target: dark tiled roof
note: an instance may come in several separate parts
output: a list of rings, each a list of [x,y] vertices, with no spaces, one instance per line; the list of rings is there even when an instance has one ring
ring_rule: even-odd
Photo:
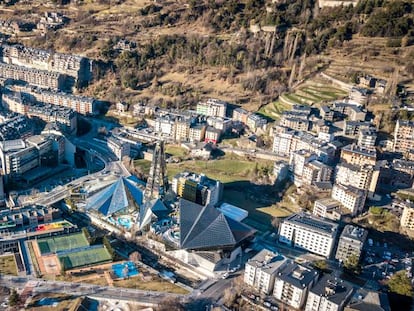
[[[345,302],[351,298],[351,294],[353,290],[353,287],[351,283],[347,282],[330,275],[325,275],[319,279],[319,280],[310,291],[315,294],[319,296],[324,296],[328,300],[336,304],[336,305],[340,305]],[[329,288],[329,291],[326,289]]]
[[[180,199],[180,247],[184,249],[212,249],[222,247],[233,246],[252,235],[255,231],[248,226],[228,218],[212,206],[202,206],[184,199]]]
[[[302,266],[295,263],[295,262],[290,261],[282,267],[276,277],[298,288],[304,288],[308,286],[314,280],[317,275],[317,271]]]

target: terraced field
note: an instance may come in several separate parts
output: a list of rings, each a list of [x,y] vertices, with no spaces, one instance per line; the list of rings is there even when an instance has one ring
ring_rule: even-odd
[[[298,104],[302,104],[316,106],[323,102],[327,102],[343,98],[349,93],[337,87],[332,86],[322,79],[315,79],[307,82],[297,88],[294,92],[281,95],[278,101],[270,103],[259,110],[260,113],[274,120],[279,119],[282,112],[290,109],[291,105]]]

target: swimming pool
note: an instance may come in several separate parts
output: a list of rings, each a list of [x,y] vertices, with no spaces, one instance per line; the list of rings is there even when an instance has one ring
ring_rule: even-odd
[[[138,275],[138,271],[134,264],[135,263],[128,261],[130,262],[121,263],[112,265],[112,269],[117,278],[121,278],[132,277]]]
[[[117,220],[119,225],[120,225],[126,228],[126,229],[130,229],[132,226],[132,221],[130,217],[128,216],[119,216]]]

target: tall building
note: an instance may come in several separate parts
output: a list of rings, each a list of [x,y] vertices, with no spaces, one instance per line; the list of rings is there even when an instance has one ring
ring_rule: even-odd
[[[305,267],[291,261],[289,261],[280,268],[275,278],[273,296],[287,305],[296,309],[301,309],[305,304],[308,292],[316,281],[318,277],[317,271]]]
[[[227,103],[223,101],[216,99],[208,99],[207,101],[198,103],[196,108],[196,112],[199,114],[212,117],[226,117]]]
[[[353,291],[353,287],[351,283],[342,280],[330,275],[323,275],[310,290],[308,296],[304,311],[343,311],[345,306],[351,298]]]
[[[172,183],[172,189],[178,196],[195,203],[202,205],[216,205],[221,199],[223,190],[223,186],[221,182],[217,180],[213,180],[202,174],[197,174],[189,172],[183,172],[178,174],[173,178]]]
[[[313,216],[305,214],[295,214],[285,218],[279,228],[279,241],[287,244],[291,246],[301,248],[322,256],[329,258],[335,243],[338,225],[336,223],[326,220],[319,219]]]
[[[368,231],[363,228],[351,225],[346,225],[340,237],[335,258],[336,259],[342,262],[346,262],[350,256],[355,256],[359,260],[362,250],[368,234]]]
[[[164,145],[164,141],[158,141],[155,146],[154,152],[149,174],[147,181],[144,198],[146,202],[164,195],[169,189],[168,177],[166,170],[165,154]]]
[[[393,152],[400,152],[406,154],[413,153],[414,147],[414,121],[409,121],[397,120],[394,132],[394,147]]]
[[[339,184],[335,184],[332,189],[332,195],[331,193],[332,198],[338,201],[346,208],[350,211],[352,215],[356,215],[360,213],[363,209],[365,204],[366,196],[366,192],[352,186],[348,185],[347,186]]]
[[[366,147],[360,146],[353,144],[343,147],[341,153],[341,161],[351,164],[356,165],[371,165],[375,166],[377,159],[376,150],[372,147]]]
[[[414,230],[414,203],[404,202],[404,207],[400,222],[400,224],[403,229]]]
[[[315,201],[313,211],[313,215],[317,217],[327,218],[333,220],[339,220],[341,217],[340,206],[342,205],[338,201],[331,198],[323,198],[325,199],[320,199]]]
[[[249,259],[245,266],[244,281],[248,285],[253,287],[257,290],[267,295],[273,292],[274,287],[274,283],[277,272],[286,261],[286,258],[279,254],[273,252],[267,249],[263,249],[256,255],[253,258]]]

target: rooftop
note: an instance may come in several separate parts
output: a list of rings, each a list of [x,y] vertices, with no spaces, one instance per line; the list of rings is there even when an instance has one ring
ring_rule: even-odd
[[[287,222],[293,224],[315,231],[322,233],[329,234],[333,236],[337,230],[338,224],[327,220],[323,220],[319,218],[310,215],[304,214],[293,214],[285,219],[283,222]]]
[[[351,283],[346,282],[331,275],[323,275],[314,286],[309,291],[317,295],[325,298],[336,305],[340,305],[348,300],[353,291],[353,287]]]
[[[368,231],[363,228],[352,225],[347,225],[345,226],[340,238],[346,238],[350,239],[364,242],[367,237],[368,233]]]
[[[282,266],[278,273],[276,277],[298,288],[303,288],[308,287],[317,276],[318,272],[315,270],[307,268],[289,260],[286,264]]]
[[[256,255],[253,258],[249,259],[248,264],[257,268],[259,268],[263,271],[267,272],[268,274],[272,274],[278,270],[286,261],[286,259],[283,255],[276,253],[273,252],[267,249],[263,249]]]

